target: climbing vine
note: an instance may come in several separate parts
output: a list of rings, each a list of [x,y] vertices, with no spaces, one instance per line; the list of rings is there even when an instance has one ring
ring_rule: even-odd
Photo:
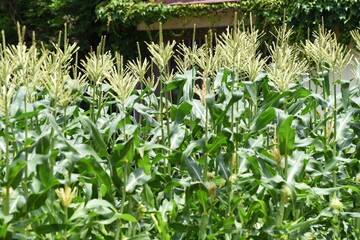
[[[338,33],[344,33],[343,41],[349,41],[348,31],[354,29],[359,26],[360,18],[359,10],[360,8],[360,1],[356,0],[337,0],[333,1],[321,0],[302,0],[298,1],[282,0],[278,1],[272,0],[245,0],[237,2],[233,2],[209,4],[188,4],[172,5],[150,1],[128,0],[124,1],[120,0],[111,0],[106,4],[97,5],[97,14],[98,18],[106,22],[109,26],[120,23],[124,26],[135,26],[140,23],[143,22],[149,25],[156,22],[163,22],[170,18],[195,17],[205,16],[212,12],[231,11],[236,11],[244,15],[251,12],[257,19],[256,25],[261,30],[267,31],[283,23],[284,21],[294,28],[295,35],[300,40],[306,38],[308,32],[316,28],[323,18],[324,23],[327,28],[336,28],[341,31]]]

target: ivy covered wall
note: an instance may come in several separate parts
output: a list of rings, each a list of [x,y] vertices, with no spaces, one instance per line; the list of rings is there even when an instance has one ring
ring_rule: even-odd
[[[107,22],[108,26],[120,24],[124,26],[133,26],[143,22],[149,24],[160,21],[163,22],[170,18],[177,18],[193,16],[205,16],[210,13],[230,10],[245,14],[251,13],[258,19],[257,23],[257,27],[263,30],[268,31],[275,26],[279,26],[285,20],[289,25],[294,27],[295,31],[299,32],[299,37],[303,37],[305,33],[317,27],[323,20],[326,27],[331,28],[336,26],[343,32],[347,32],[359,26],[360,18],[360,0],[302,0],[298,1],[284,0],[243,0],[236,3],[232,2],[212,4],[191,4],[171,5],[152,3],[147,1],[133,0],[112,0],[105,4],[102,4],[97,7],[97,15],[99,19]]]
[[[294,41],[299,41],[305,39],[312,30],[317,29],[319,24],[324,23],[325,27],[334,29],[339,35],[340,41],[345,43],[350,40],[349,31],[354,29],[360,26],[360,0],[301,0],[297,1],[287,0],[243,0],[238,2],[234,2],[211,4],[192,4],[172,5],[160,4],[149,1],[133,0],[111,0],[97,6],[96,11],[98,18],[107,24],[108,30],[111,35],[119,29],[123,29],[125,33],[127,29],[133,29],[138,24],[142,22],[149,24],[157,22],[164,22],[170,18],[195,17],[205,16],[212,12],[231,11],[237,11],[240,19],[248,20],[250,13],[256,19],[255,24],[257,28],[268,33],[285,21],[288,25],[293,27],[294,31]],[[266,37],[272,37],[269,33]],[[128,41],[134,42],[132,39]],[[138,37],[134,35],[135,39]]]

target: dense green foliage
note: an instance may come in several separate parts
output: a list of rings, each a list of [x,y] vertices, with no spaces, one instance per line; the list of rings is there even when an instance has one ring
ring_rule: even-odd
[[[292,33],[284,28],[278,30],[276,41],[268,44],[271,59],[263,59],[259,54],[259,32],[254,30],[242,31],[238,28],[217,37],[215,47],[210,40],[203,45],[190,47],[163,42],[161,33],[159,43],[148,43],[150,60],[139,55],[136,60],[124,62],[122,56],[105,51],[102,43],[79,62],[76,56],[79,47],[62,38],[49,50],[35,44],[25,45],[21,36],[18,45],[6,45],[3,40],[0,49],[0,183],[1,187],[0,222],[0,239],[262,239],[357,239],[360,233],[360,87],[360,66],[356,64],[355,78],[348,80],[341,78],[343,69],[351,60],[351,53],[337,41],[335,35],[320,28],[312,38],[301,45],[288,44]],[[360,33],[355,31],[351,33],[360,51]],[[177,63],[178,69],[169,69],[169,61],[174,58]],[[159,76],[152,74],[152,65],[159,69]]]
[[[95,7],[103,1],[99,0],[87,0],[83,1],[63,0],[36,0],[32,1],[22,0],[5,0],[0,2],[0,26],[6,33],[8,42],[16,45],[17,39],[17,33],[16,26],[18,21],[22,25],[27,27],[26,39],[31,41],[32,35],[32,31],[36,31],[37,38],[47,44],[57,39],[57,33],[64,28],[64,24],[67,24],[69,37],[71,41],[76,41],[83,51],[89,50],[89,46],[94,46],[99,42],[101,34],[105,33],[106,27],[97,21],[97,17],[95,11]]]
[[[63,28],[65,22],[68,26],[68,33],[71,40],[79,43],[81,53],[85,53],[91,46],[95,46],[102,35],[107,35],[107,41],[108,49],[120,51],[128,58],[133,58],[137,55],[132,50],[136,48],[135,43],[149,39],[148,33],[136,32],[136,25],[141,22],[152,23],[165,20],[173,17],[202,16],[206,15],[210,12],[225,11],[238,11],[241,18],[247,20],[250,12],[257,18],[256,25],[258,29],[268,32],[281,25],[285,19],[289,26],[293,26],[295,31],[293,38],[298,41],[307,38],[308,30],[313,31],[322,20],[327,28],[336,28],[342,35],[342,42],[349,42],[349,31],[359,26],[360,16],[359,12],[360,4],[358,0],[344,0],[330,1],[326,0],[298,1],[283,0],[279,1],[269,0],[245,0],[235,3],[176,5],[169,5],[149,3],[139,0],[36,0],[32,1],[18,0],[5,0],[0,2],[0,27],[6,31],[9,43],[16,43],[16,21],[28,27],[27,40],[31,40],[31,31],[36,30],[37,38],[45,42],[56,39],[56,33]]]

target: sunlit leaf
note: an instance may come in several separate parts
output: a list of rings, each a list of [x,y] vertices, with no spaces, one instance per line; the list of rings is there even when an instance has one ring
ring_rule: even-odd
[[[145,183],[151,179],[151,177],[150,176],[145,174],[144,170],[139,168],[140,169],[137,169],[129,175],[128,180],[126,186],[126,192],[128,192],[130,193],[134,191],[136,187],[137,186],[145,184]]]

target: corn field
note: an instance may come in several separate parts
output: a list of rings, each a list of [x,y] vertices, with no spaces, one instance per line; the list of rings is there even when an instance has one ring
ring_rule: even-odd
[[[245,29],[236,25],[218,36],[207,35],[205,44],[198,46],[194,40],[192,46],[171,42],[163,42],[161,31],[159,43],[147,43],[150,58],[139,55],[136,60],[124,61],[120,53],[104,51],[104,42],[82,59],[77,58],[78,46],[67,39],[65,30],[49,50],[34,41],[30,44],[24,42],[24,28],[19,28],[19,44],[8,45],[3,31],[0,52],[0,181],[1,185],[0,226],[0,238],[5,239],[251,239],[360,239],[360,65],[353,52],[339,42],[334,33],[321,27],[307,40],[300,44],[290,44],[291,29],[283,25],[275,34],[276,40],[266,45],[270,56],[262,56],[259,50],[262,34],[254,28]],[[342,79],[343,69],[353,63],[354,78],[349,80]],[[352,31],[351,36],[360,52],[360,31]],[[169,69],[172,59],[176,62],[176,69]]]

